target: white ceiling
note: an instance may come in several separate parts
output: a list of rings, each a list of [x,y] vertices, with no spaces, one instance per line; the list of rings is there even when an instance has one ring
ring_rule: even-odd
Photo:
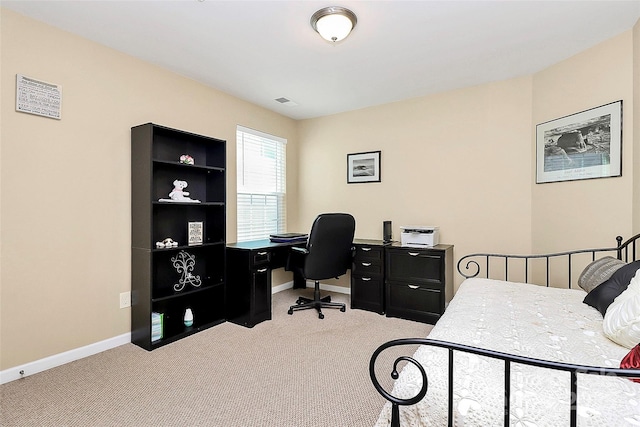
[[[625,31],[631,29],[640,17],[640,1],[333,1],[219,1],[215,0],[145,1],[2,1],[1,6],[129,54],[266,108],[296,119],[317,117],[534,73]],[[347,39],[335,45],[326,42],[310,27],[309,20],[314,11],[327,6],[342,6],[351,9],[358,17],[357,27]],[[281,97],[295,101],[295,106],[282,105],[274,100]],[[594,64],[594,67],[608,67],[616,64]]]

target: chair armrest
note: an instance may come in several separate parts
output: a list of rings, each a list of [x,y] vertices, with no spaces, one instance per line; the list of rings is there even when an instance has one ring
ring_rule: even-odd
[[[293,246],[292,245],[291,249],[296,252],[298,252],[305,255],[309,253],[309,252],[306,248]]]

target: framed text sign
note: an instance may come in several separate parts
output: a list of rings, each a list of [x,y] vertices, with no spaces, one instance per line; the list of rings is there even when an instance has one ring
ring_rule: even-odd
[[[614,102],[537,125],[536,130],[536,183],[544,183],[621,176],[622,154],[622,100]]]
[[[198,245],[203,243],[204,239],[203,240],[204,232],[204,223],[200,221],[201,222],[188,222],[188,245]]]
[[[33,114],[41,116],[61,120],[62,91],[62,86],[38,80],[20,74],[16,74],[16,111]]]

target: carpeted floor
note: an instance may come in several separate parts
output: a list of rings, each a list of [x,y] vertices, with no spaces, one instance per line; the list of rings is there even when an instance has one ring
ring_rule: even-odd
[[[319,320],[315,311],[303,311],[288,315],[287,309],[301,293],[310,295],[312,291],[284,290],[273,297],[273,319],[249,329],[228,322],[151,352],[129,344],[53,369],[0,386],[0,426],[117,426],[300,427],[373,426],[385,401],[371,385],[368,369],[369,358],[377,346],[391,339],[403,337],[425,337],[431,329],[430,325],[382,316],[368,311],[347,309],[346,313],[331,309],[324,310],[325,319]],[[348,303],[348,295],[332,294],[333,300]],[[415,349],[405,349],[403,354],[411,355]],[[390,365],[383,366],[387,377]]]

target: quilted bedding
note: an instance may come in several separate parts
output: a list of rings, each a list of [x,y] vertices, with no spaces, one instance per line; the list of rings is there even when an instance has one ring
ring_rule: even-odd
[[[464,281],[447,309],[430,334],[430,338],[547,360],[593,366],[616,368],[629,350],[610,341],[602,332],[602,314],[582,302],[586,292],[580,290],[549,288],[535,285],[476,278]],[[503,426],[504,362],[463,352],[455,352],[454,375],[454,426]],[[511,408],[510,425],[519,427],[568,426],[570,413],[570,373],[528,366],[514,363],[511,367]],[[640,384],[624,378],[578,374],[578,426],[640,426]],[[421,363],[427,372],[429,386],[426,397],[416,405],[400,408],[401,427],[447,426],[447,349],[420,346],[413,357]],[[406,365],[395,382],[392,394],[402,398],[414,397],[421,385],[421,376],[414,366]],[[375,426],[384,427],[390,424],[392,404],[386,403]]]

